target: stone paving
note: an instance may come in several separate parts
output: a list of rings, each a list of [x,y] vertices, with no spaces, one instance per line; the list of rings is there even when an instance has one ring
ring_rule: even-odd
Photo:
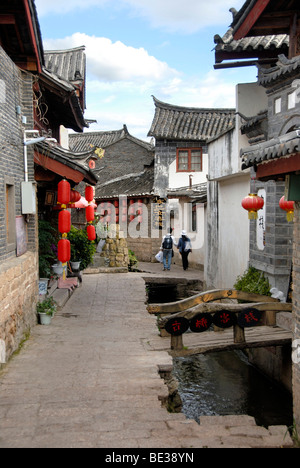
[[[76,290],[62,310],[56,314],[50,326],[36,326],[21,350],[9,362],[0,373],[0,448],[139,448],[166,449],[193,448],[288,447],[293,445],[285,427],[277,426],[267,429],[256,426],[254,419],[248,416],[200,417],[200,425],[181,414],[170,414],[162,404],[168,396],[168,389],[158,371],[159,366],[171,366],[172,360],[167,352],[148,351],[145,345],[148,339],[157,334],[156,319],[146,312],[144,272],[123,274],[98,274],[84,275],[82,286]]]

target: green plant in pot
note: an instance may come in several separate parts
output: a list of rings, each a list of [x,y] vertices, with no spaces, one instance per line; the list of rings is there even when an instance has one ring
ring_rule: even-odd
[[[39,220],[39,274],[40,278],[50,278],[51,274],[51,266],[56,260],[57,252],[56,244],[57,246],[57,233],[56,229],[52,226],[50,222],[43,220]]]
[[[71,246],[71,257],[70,262],[80,262],[80,270],[86,269],[89,264],[92,263],[93,259],[96,249],[95,243],[90,241],[89,241],[86,230],[81,230],[76,228],[72,226],[70,231],[68,234],[68,238],[70,242]]]
[[[246,272],[242,275],[237,278],[234,287],[236,290],[268,296],[271,296],[270,288],[270,284],[268,278],[266,278],[263,272],[251,266],[250,266]]]
[[[37,313],[39,317],[39,320],[42,325],[49,325],[51,322],[52,318],[56,311],[57,307],[55,302],[52,296],[50,296],[37,304]]]

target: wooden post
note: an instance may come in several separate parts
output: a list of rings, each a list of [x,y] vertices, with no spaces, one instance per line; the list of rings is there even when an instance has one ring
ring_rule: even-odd
[[[245,337],[244,329],[242,328],[238,325],[234,325],[234,343],[244,343],[246,342]]]
[[[300,34],[298,18],[298,14],[294,13],[291,17],[290,28],[290,36],[289,55],[289,59],[291,59],[296,56],[300,55]]]
[[[183,348],[183,340],[182,335],[176,336],[172,336],[171,334],[171,350],[182,350]]]
[[[268,326],[276,326],[276,312],[274,311],[266,311],[265,314],[265,325]]]

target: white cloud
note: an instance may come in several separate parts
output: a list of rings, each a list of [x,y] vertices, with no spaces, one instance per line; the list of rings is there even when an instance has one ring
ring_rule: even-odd
[[[114,42],[107,38],[93,36],[89,36],[83,33],[76,33],[71,36],[63,39],[56,39],[44,41],[45,50],[53,50],[69,48],[85,45],[86,49],[87,63],[88,73],[103,81],[128,81],[143,82],[146,80],[154,81],[173,77],[179,74],[175,69],[170,68],[166,62],[160,61],[153,56],[149,55],[147,51],[143,48],[136,48],[126,45],[120,41]]]
[[[189,0],[185,3],[180,0],[122,0],[124,4],[131,6],[134,14],[148,19],[154,27],[163,28],[173,32],[193,33],[211,25],[223,24],[227,24],[231,22],[232,18],[229,8],[234,7],[239,10],[244,3],[244,0],[215,0],[212,2],[205,0]]]
[[[94,131],[114,130],[122,128],[123,124],[127,124],[130,134],[145,140],[154,117],[155,107],[151,95],[162,101],[172,104],[186,107],[219,108],[235,108],[235,85],[231,80],[226,81],[220,71],[211,71],[202,78],[196,77],[187,77],[180,79],[175,78],[168,81],[147,82],[138,86],[134,83],[124,82],[116,82],[112,83],[95,81],[87,81],[87,94],[88,98],[86,114],[86,119],[97,119],[97,124],[93,124],[89,130]],[[110,100],[111,95],[114,99]]]
[[[64,0],[63,5],[61,0],[36,0],[38,15],[43,16],[53,13],[62,15],[74,11],[80,11],[107,6],[112,10],[124,7],[128,10],[129,15],[144,18],[154,27],[168,30],[174,32],[181,32],[187,34],[194,33],[206,27],[219,24],[228,25],[232,18],[228,8],[235,7],[238,11],[242,6],[245,0],[215,0],[212,2],[205,0],[188,0],[188,2],[182,2],[182,0],[83,0]]]
[[[64,0],[64,3],[60,0],[35,0],[37,11],[39,16],[44,16],[53,13],[63,15],[61,14],[66,14],[72,11],[84,10],[93,7],[101,7],[111,0]]]

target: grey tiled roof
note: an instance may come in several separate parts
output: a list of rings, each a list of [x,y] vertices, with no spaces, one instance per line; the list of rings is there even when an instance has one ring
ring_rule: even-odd
[[[180,197],[188,198],[192,201],[196,201],[200,203],[204,203],[207,202],[207,183],[203,183],[201,184],[195,185],[191,187],[184,187],[178,188],[168,189],[167,194],[169,198],[182,198]]]
[[[122,129],[113,131],[88,132],[81,134],[69,134],[69,143],[72,150],[77,152],[88,151],[92,145],[95,147],[103,148],[104,149],[113,144],[119,141],[124,138],[129,138],[129,139],[150,151],[154,148],[148,143],[142,140],[136,138],[129,134],[129,133],[127,128],[125,124]]]
[[[49,71],[47,72],[53,73],[60,78],[66,81],[71,82],[76,82],[81,80],[85,80],[86,66],[85,47],[81,46],[76,48],[64,50],[46,51],[44,52],[45,62],[45,68]]]
[[[57,144],[50,144],[47,142],[40,142],[35,144],[36,149],[42,154],[46,155],[48,159],[49,158],[57,161],[63,164],[64,166],[69,167],[83,174],[84,176],[84,181],[93,185],[94,185],[98,182],[98,178],[96,174],[89,168],[88,161],[93,155],[93,151],[91,150],[88,152],[77,154],[64,148]]]
[[[235,109],[215,109],[183,107],[173,105],[162,102],[153,97],[156,109],[155,114],[148,136],[152,136],[158,139],[167,139],[195,141],[205,141],[225,131],[234,126],[235,118]]]
[[[269,84],[273,85],[276,80],[295,75],[295,78],[299,76],[300,70],[300,56],[297,56],[291,59],[287,59],[284,55],[281,55],[277,58],[279,59],[277,63],[274,67],[266,69],[260,69],[259,77],[258,81],[260,85],[265,86]]]
[[[283,157],[286,157],[290,155],[300,151],[300,131],[296,130],[285,135],[259,144],[251,147],[241,149],[242,169],[246,169],[254,166],[258,164]]]
[[[217,54],[216,55],[220,52],[231,54],[236,53],[247,52],[251,56],[255,57],[262,51],[286,50],[288,54],[289,42],[289,35],[282,34],[278,35],[257,36],[253,37],[246,37],[239,40],[233,40],[233,30],[231,27],[222,38],[218,35],[214,36],[214,40],[216,44],[215,50]]]
[[[118,178],[108,181],[104,183],[101,183],[96,186],[95,198],[99,200],[114,198],[116,198],[122,195],[126,195],[129,197],[150,196],[153,192],[154,178],[154,165],[152,165],[145,169],[142,173],[128,174]]]

